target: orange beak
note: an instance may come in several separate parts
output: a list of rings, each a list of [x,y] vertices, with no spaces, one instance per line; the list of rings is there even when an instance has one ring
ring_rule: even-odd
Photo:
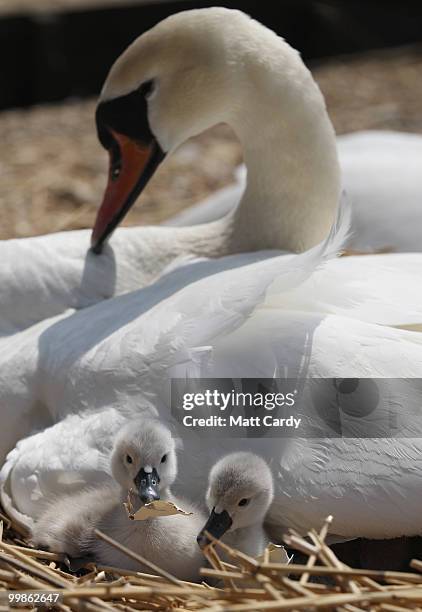
[[[150,144],[146,145],[136,142],[125,135],[112,130],[111,133],[117,146],[109,150],[110,161],[108,182],[102,203],[96,217],[91,239],[92,251],[97,254],[101,253],[104,243],[123,219],[146,185],[164,156],[157,142],[153,140]]]

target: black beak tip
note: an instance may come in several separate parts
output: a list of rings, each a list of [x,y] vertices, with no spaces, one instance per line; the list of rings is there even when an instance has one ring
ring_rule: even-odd
[[[97,242],[90,247],[89,251],[96,255],[100,255],[102,253],[103,249],[103,245],[101,242]]]
[[[209,533],[212,538],[219,540],[230,528],[233,522],[228,512],[224,510],[220,513],[216,513],[214,507],[205,525],[197,537],[197,542],[200,548],[204,548],[208,545],[212,543],[206,534]]]
[[[158,487],[160,480],[155,468],[152,471],[146,472],[141,468],[135,478],[134,483],[137,490],[139,498],[143,504],[145,504],[160,500],[160,492]]]
[[[142,495],[144,494],[140,495],[140,500],[141,500],[143,504],[148,504],[154,501],[157,501],[161,498],[157,495]]]

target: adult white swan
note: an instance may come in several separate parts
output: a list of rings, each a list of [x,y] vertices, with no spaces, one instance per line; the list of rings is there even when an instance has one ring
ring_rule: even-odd
[[[22,441],[10,455],[2,473],[4,491],[27,518],[36,515],[45,496],[106,476],[104,461],[116,424],[153,405],[164,417],[169,414],[168,384],[172,375],[283,376],[421,376],[421,335],[391,326],[411,328],[420,324],[422,313],[414,294],[420,275],[421,255],[401,255],[331,261],[318,271],[344,240],[343,225],[326,243],[301,254],[276,256],[277,252],[260,251],[190,263],[167,273],[153,285],[76,312],[62,312],[65,306],[79,307],[87,282],[73,296],[73,303],[63,302],[59,277],[53,275],[45,278],[50,286],[59,285],[54,309],[48,301],[50,320],[43,319],[34,304],[34,326],[1,339],[1,373],[0,388],[3,417],[9,427],[0,440],[3,455],[17,440],[48,424],[52,427]],[[221,93],[227,86],[237,102],[230,110],[230,119],[245,140],[246,160],[255,160],[248,179],[258,188],[254,202],[249,182],[241,207],[229,218],[207,227],[203,248],[222,255],[246,239],[257,249],[267,246],[305,249],[322,238],[334,219],[340,185],[334,137],[319,90],[296,54],[278,37],[242,14],[221,9],[183,13],[161,24],[145,38],[152,54],[160,52],[158,31],[163,33],[173,62],[190,60],[174,81],[168,76],[168,99],[159,96],[164,80],[151,99],[158,110],[150,115],[151,125],[161,112],[160,146],[171,149],[195,127],[209,125],[209,116],[225,112]],[[349,467],[346,440],[285,443],[276,440],[247,442],[272,460],[277,482],[274,524],[298,522],[304,529],[330,511],[337,515],[336,531],[346,537],[358,534],[370,537],[409,534],[419,529],[419,505],[415,496],[405,509],[385,502],[400,482],[400,493],[419,490],[419,470],[408,470],[418,462],[419,445],[406,439],[397,442],[393,456],[388,455],[389,441],[357,440],[358,459]],[[204,475],[217,454],[246,444],[242,439],[215,442],[205,454],[203,439],[187,439],[181,485],[186,494],[201,496]],[[199,255],[197,241],[202,227],[178,229],[146,228],[141,233],[150,240],[122,244],[133,264],[151,249],[159,254],[161,238],[165,232],[176,256],[192,235]],[[410,435],[418,389],[405,380],[402,389],[387,388],[388,408],[402,408],[404,422],[401,430]],[[201,97],[179,125],[172,118],[182,102],[183,79],[191,79]],[[376,504],[377,521],[369,521],[366,505],[358,509],[342,493],[355,482],[360,469],[367,476],[357,490],[366,503]],[[241,95],[217,70],[229,49],[242,70],[233,72],[236,86],[245,88]],[[270,129],[257,130],[251,112],[270,114],[273,104],[287,110]],[[99,116],[103,141],[109,144],[105,130],[123,133],[126,126],[108,124],[114,116],[115,100]],[[119,71],[133,87],[132,53],[140,42],[132,48]],[[255,87],[249,99],[250,81],[242,79],[248,64],[263,99],[258,105]],[[19,304],[15,304],[10,326],[25,327]],[[106,217],[100,216],[98,240],[109,230],[106,196]],[[139,146],[115,135],[124,151]],[[256,214],[253,204],[266,224],[256,233]],[[115,180],[127,179],[122,161]],[[101,277],[94,286],[94,291],[105,292]],[[380,454],[385,458],[386,469],[373,459]],[[143,133],[153,151],[152,131]],[[203,95],[211,85],[215,90],[213,97]],[[279,179],[280,164],[286,172],[285,180]],[[381,434],[390,434],[381,418]],[[301,498],[304,502],[300,515],[296,506]],[[274,71],[273,56],[282,65]],[[170,96],[170,82],[179,96]],[[143,93],[135,91],[135,97],[142,102]],[[323,466],[329,466],[329,483]],[[153,59],[144,62],[152,70]],[[166,105],[171,119],[166,124]],[[106,265],[113,260],[109,250]],[[112,147],[113,165],[117,155]]]
[[[88,253],[89,237],[86,230],[24,240],[12,240],[0,244],[0,330],[6,334],[72,308],[82,308],[112,296],[142,287],[156,279],[175,258],[201,255],[209,257],[264,248],[301,250],[321,240],[332,221],[340,186],[333,134],[320,92],[295,51],[273,33],[241,13],[220,8],[195,13],[175,15],[141,37],[118,59],[105,84],[98,110],[99,134],[113,157],[110,182],[94,233],[99,244],[121,217],[152,172],[153,166],[159,159],[158,149],[170,152],[187,137],[221,120],[232,124],[245,149],[245,162],[249,169],[247,186],[238,210],[222,220],[199,227],[178,228],[146,227],[120,230],[100,258]],[[397,250],[416,250],[422,226],[418,221],[415,191],[422,191],[421,179],[416,167],[422,148],[417,137],[408,137],[400,147],[400,159],[396,159],[397,144],[394,138],[370,138],[353,136],[340,140],[340,157],[353,211],[352,235],[347,247],[352,249],[393,247]],[[222,199],[232,207],[245,188],[243,184],[211,202],[218,211]],[[403,212],[404,188],[410,190]],[[398,215],[407,220],[405,229],[399,222]],[[390,228],[394,227],[398,236],[391,236]],[[147,148],[154,156],[148,161]],[[116,138],[123,142],[118,149]]]

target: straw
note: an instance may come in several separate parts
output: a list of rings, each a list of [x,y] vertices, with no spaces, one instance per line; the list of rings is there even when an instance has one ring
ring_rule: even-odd
[[[287,545],[309,556],[304,564],[283,564],[269,561],[269,555],[264,555],[262,562],[217,540],[208,534],[211,544],[205,551],[204,564],[200,574],[211,584],[183,582],[101,531],[95,532],[98,537],[139,564],[139,571],[86,563],[84,575],[75,575],[63,565],[64,555],[31,548],[13,528],[13,524],[5,517],[0,545],[0,610],[9,608],[5,591],[24,593],[55,593],[61,596],[53,608],[64,612],[82,610],[101,612],[108,610],[140,611],[217,612],[243,612],[295,610],[337,610],[341,612],[399,612],[422,609],[422,560],[413,560],[409,572],[354,569],[341,562],[325,542],[333,518],[328,516],[319,531],[311,530],[305,537],[292,530],[285,538]],[[317,575],[323,583],[312,582]],[[169,534],[169,554],[171,554],[171,540]]]

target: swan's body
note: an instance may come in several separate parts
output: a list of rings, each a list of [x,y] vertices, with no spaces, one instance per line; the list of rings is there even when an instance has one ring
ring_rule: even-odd
[[[203,559],[196,545],[196,537],[205,516],[193,505],[174,496],[169,488],[175,480],[177,469],[175,444],[169,431],[156,420],[143,418],[129,422],[120,433],[111,456],[112,471],[115,482],[59,498],[45,509],[33,529],[33,542],[39,546],[47,546],[50,550],[66,553],[74,557],[92,556],[98,564],[149,572],[149,568],[143,566],[106,542],[95,537],[94,530],[99,529],[134,552],[180,579],[197,580]],[[172,502],[192,512],[190,517],[175,515],[136,521],[130,520],[123,505],[127,500],[129,488],[137,490],[142,505],[157,498]]]
[[[344,243],[348,224],[342,220],[325,243],[299,254],[280,254],[280,249],[302,250],[321,240],[334,220],[340,187],[334,135],[319,91],[297,55],[281,39],[237,12],[211,9],[184,13],[163,24],[132,46],[113,70],[102,95],[105,104],[128,94],[154,75],[161,33],[173,52],[163,65],[176,73],[173,96],[167,72],[149,103],[149,131],[163,150],[172,150],[181,140],[218,120],[229,119],[244,144],[249,181],[240,206],[233,214],[204,228],[147,228],[121,231],[101,258],[88,254],[81,283],[79,233],[70,234],[71,248],[60,246],[62,235],[20,243],[30,259],[34,244],[48,247],[52,264],[41,272],[45,300],[37,300],[37,290],[26,294],[33,311],[6,304],[1,328],[10,335],[1,339],[2,376],[0,390],[7,435],[0,440],[2,457],[21,438],[2,470],[3,500],[28,523],[40,514],[45,498],[111,478],[104,466],[114,422],[133,418],[145,404],[154,405],[161,417],[170,417],[170,377],[274,377],[298,379],[304,407],[318,435],[304,439],[239,437],[213,440],[205,453],[203,438],[186,436],[180,486],[192,500],[203,494],[204,476],[219,457],[233,450],[254,450],[275,468],[275,495],[269,518],[279,537],[285,525],[303,530],[319,525],[329,512],[335,515],[334,531],[341,536],[390,537],[420,533],[420,490],[422,451],[417,423],[420,392],[413,380],[380,385],[381,409],[372,416],[375,437],[356,439],[353,460],[349,462],[351,441],[331,436],[337,430],[314,407],[313,383],[307,377],[422,377],[422,335],[408,330],[418,329],[422,321],[421,254],[332,259]],[[139,275],[142,284],[152,281],[175,256],[184,256],[183,265],[166,273],[154,284],[107,301],[103,298],[133,289]],[[367,421],[354,421],[340,413],[348,434],[367,435]],[[391,422],[384,416],[393,412],[407,437],[391,439]],[[72,261],[70,284],[54,267],[61,258]],[[65,438],[80,452],[67,456],[60,453]],[[185,262],[188,255],[220,256],[214,260]],[[16,298],[25,279],[12,278],[15,290],[6,295]],[[186,44],[196,48],[181,73]],[[237,91],[228,108],[225,97],[235,83]],[[251,118],[263,116],[266,124],[258,131]],[[183,34],[183,44],[175,54],[177,35]],[[251,82],[262,97],[249,96]],[[230,53],[230,71],[221,73]],[[338,398],[332,385],[329,405]],[[182,106],[190,90],[189,108]],[[355,488],[355,502],[346,493]],[[132,273],[140,262],[147,267]],[[233,108],[233,99],[243,103]]]
[[[249,452],[240,452],[227,455],[219,460],[213,467],[209,475],[208,489],[206,497],[210,515],[198,538],[200,546],[206,546],[209,542],[205,531],[232,547],[251,556],[257,557],[262,554],[270,542],[264,528],[264,520],[273,500],[273,481],[271,472],[268,466],[262,458]]]
[[[285,525],[305,530],[320,523],[330,511],[336,517],[334,532],[342,536],[391,537],[420,533],[419,519],[422,458],[418,427],[419,397],[418,381],[404,380],[398,386],[391,377],[422,377],[422,334],[388,326],[411,326],[422,320],[422,296],[414,298],[422,283],[406,295],[407,280],[401,269],[418,265],[418,256],[401,255],[397,267],[390,256],[348,258],[349,272],[356,266],[349,288],[351,295],[365,295],[365,300],[352,300],[342,277],[341,260],[329,262],[317,273],[313,268],[320,260],[306,253],[289,259],[284,256],[217,272],[223,261],[198,263],[171,273],[157,285],[39,325],[36,333],[23,332],[15,359],[8,355],[8,430],[2,450],[30,431],[42,411],[51,427],[20,442],[10,455],[2,471],[3,494],[26,522],[40,514],[45,499],[109,479],[104,461],[114,429],[153,403],[163,418],[170,418],[170,377],[285,377],[300,381],[310,377],[385,377],[384,409],[375,413],[376,434],[384,438],[368,438],[368,422],[362,421],[363,432],[354,429],[356,440],[328,437],[333,428],[323,425],[315,439],[235,438],[209,440],[188,435],[184,441],[185,451],[180,459],[180,491],[192,499],[203,498],[204,476],[220,456],[234,450],[254,450],[273,465],[275,475],[275,497],[269,519],[279,538]],[[312,291],[300,299],[301,309],[297,309],[298,290],[291,286],[307,262]],[[387,427],[384,410],[394,411],[403,437]],[[183,274],[188,278],[205,266],[210,275],[183,288]],[[332,304],[332,284],[337,279],[345,289]],[[312,410],[312,387],[307,388],[303,405]],[[382,325],[374,324],[383,303],[387,304]],[[63,440],[76,453],[62,456]],[[330,384],[330,402],[336,402],[336,389]],[[2,339],[5,355],[12,339]],[[347,414],[343,414],[344,427],[348,426]]]

